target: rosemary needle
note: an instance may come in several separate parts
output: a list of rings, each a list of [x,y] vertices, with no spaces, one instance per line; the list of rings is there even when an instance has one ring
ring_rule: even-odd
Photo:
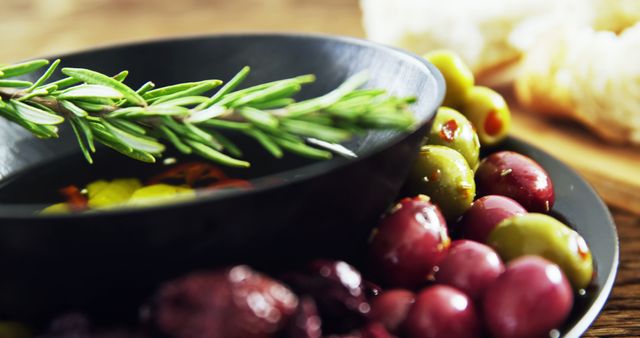
[[[359,73],[349,78],[337,88],[321,96],[297,102],[295,96],[304,86],[317,80],[314,75],[306,75],[268,82],[237,90],[250,74],[250,67],[244,67],[226,83],[219,80],[207,80],[174,84],[158,88],[150,80],[135,89],[124,83],[129,73],[126,69],[112,76],[81,68],[62,68],[60,72],[68,77],[47,83],[54,75],[62,61],[34,60],[0,67],[0,117],[13,122],[40,138],[58,138],[58,125],[67,121],[75,135],[82,154],[89,163],[93,162],[92,154],[96,152],[95,143],[100,143],[136,160],[153,163],[162,155],[169,144],[183,154],[194,154],[223,165],[248,168],[251,162],[239,159],[243,152],[234,141],[239,137],[249,137],[276,158],[282,158],[286,152],[317,159],[331,158],[333,149],[340,149],[339,143],[368,128],[406,130],[412,126],[414,119],[407,106],[415,99],[388,96],[382,89],[359,89],[367,80],[367,73]],[[25,75],[38,79],[32,82],[14,78]],[[205,94],[216,89],[213,94]],[[45,71],[39,70],[48,65]]]

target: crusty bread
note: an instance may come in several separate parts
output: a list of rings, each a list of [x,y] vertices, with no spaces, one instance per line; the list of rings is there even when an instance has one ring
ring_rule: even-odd
[[[421,54],[434,49],[450,49],[458,53],[484,84],[500,84],[515,82],[517,97],[522,104],[534,111],[570,117],[584,123],[605,139],[618,143],[640,144],[640,15],[640,0],[446,0],[361,0],[364,27],[368,37],[373,40],[407,49]]]
[[[521,55],[521,51],[509,43],[508,38],[511,31],[525,20],[545,14],[552,8],[556,8],[558,0],[446,0],[361,0],[364,27],[369,39],[386,44],[397,46],[421,54],[436,49],[449,49],[459,54],[476,75],[516,61]]]
[[[510,42],[525,52],[515,82],[515,92],[520,104],[532,111],[567,117],[581,122],[605,140],[614,143],[640,145],[640,0],[587,0],[588,6],[567,6],[551,16],[525,23],[510,35]]]
[[[640,145],[640,22],[617,35],[609,31],[597,31],[589,27],[575,27],[553,30],[542,36],[529,50],[521,65],[520,72],[515,81],[515,91],[520,104],[533,111],[570,117],[583,123],[606,140],[616,143]]]

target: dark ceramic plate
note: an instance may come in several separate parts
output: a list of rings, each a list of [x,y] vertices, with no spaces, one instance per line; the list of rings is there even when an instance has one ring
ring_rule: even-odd
[[[568,224],[583,236],[591,249],[597,272],[593,285],[589,288],[584,296],[578,296],[571,318],[561,331],[562,337],[571,338],[580,337],[597,317],[604,305],[611,291],[617,273],[619,254],[619,244],[616,228],[608,208],[589,184],[574,171],[557,159],[545,152],[525,142],[510,137],[497,150],[512,150],[527,155],[541,164],[550,175],[554,184],[556,200],[552,212],[554,216]]]
[[[415,157],[422,138],[442,97],[444,86],[440,74],[421,59],[406,53],[364,41],[346,38],[288,35],[236,35],[181,39],[113,47],[63,56],[63,66],[87,67],[114,74],[124,65],[131,71],[131,86],[137,86],[150,79],[160,85],[215,76],[226,80],[243,65],[250,64],[255,70],[249,82],[267,81],[307,73],[315,73],[321,81],[306,90],[304,95],[317,95],[336,85],[347,76],[363,69],[372,71],[371,86],[385,88],[396,94],[418,95],[416,114],[420,121],[418,128],[411,134],[375,132],[345,145],[361,156],[357,160],[338,158],[327,162],[313,163],[291,156],[279,161],[270,160],[261,149],[249,143],[240,143],[249,157],[258,163],[256,176],[262,185],[253,191],[210,197],[199,201],[146,209],[60,217],[33,217],[20,210],[29,196],[29,187],[12,185],[20,179],[20,172],[29,168],[29,178],[54,190],[65,184],[50,179],[51,172],[61,172],[73,167],[75,183],[89,179],[88,169],[70,136],[54,142],[36,140],[0,119],[0,272],[0,316],[34,320],[46,318],[55,312],[73,309],[97,311],[105,317],[134,316],[137,304],[150,294],[159,281],[201,267],[246,262],[267,270],[280,268],[284,264],[321,256],[337,257],[356,264],[362,261],[367,235],[379,216],[394,199]],[[562,330],[564,337],[579,337],[595,319],[608,297],[615,277],[618,259],[618,242],[614,224],[606,207],[590,187],[571,169],[542,151],[511,138],[501,146],[533,157],[551,174],[556,190],[554,213],[581,233],[591,247],[598,272],[593,288],[577,302],[572,318]],[[124,167],[108,168],[103,173],[136,171],[142,164],[129,162]],[[108,163],[110,156],[96,159]]]

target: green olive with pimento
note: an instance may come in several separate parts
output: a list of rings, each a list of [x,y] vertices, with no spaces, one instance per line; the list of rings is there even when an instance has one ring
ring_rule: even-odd
[[[459,112],[451,108],[445,107],[440,107],[435,118],[428,137],[428,144],[447,146],[459,152],[465,159],[471,169],[475,171],[479,164],[480,144],[478,137],[471,122],[463,115]]]
[[[461,111],[471,122],[475,126],[480,142],[484,146],[490,146],[498,143],[507,137],[511,123],[511,113],[507,104],[502,96],[494,90],[487,87],[479,86],[475,86],[466,91]]]

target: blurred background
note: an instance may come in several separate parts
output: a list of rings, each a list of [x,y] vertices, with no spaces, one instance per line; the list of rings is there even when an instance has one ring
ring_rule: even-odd
[[[500,90],[510,102],[514,120],[512,133],[560,157],[588,179],[610,205],[640,213],[640,66],[640,57],[640,0],[451,0],[444,2],[433,0],[190,0],[175,1],[156,0],[2,0],[0,11],[0,64],[112,44],[168,37],[233,32],[314,32],[362,37],[407,49],[419,54],[437,48],[452,48],[468,63],[481,82]],[[551,36],[542,34],[551,30]]]
[[[629,336],[640,315],[638,278],[640,244],[640,84],[640,0],[262,0],[0,0],[0,64],[113,44],[169,37],[233,32],[315,32],[367,38],[408,49],[420,54],[435,48],[455,49],[471,67],[482,83],[499,90],[509,102],[513,115],[512,134],[551,153],[581,173],[598,191],[612,210],[622,241],[622,262],[617,285],[606,311],[587,336]]]
[[[319,32],[357,36],[365,36],[359,20],[360,12],[357,0],[242,0],[238,1],[222,0],[183,0],[177,1],[155,0],[3,0],[0,12],[0,44],[0,64],[24,59],[115,43],[152,39],[161,37],[232,32],[281,31]]]

